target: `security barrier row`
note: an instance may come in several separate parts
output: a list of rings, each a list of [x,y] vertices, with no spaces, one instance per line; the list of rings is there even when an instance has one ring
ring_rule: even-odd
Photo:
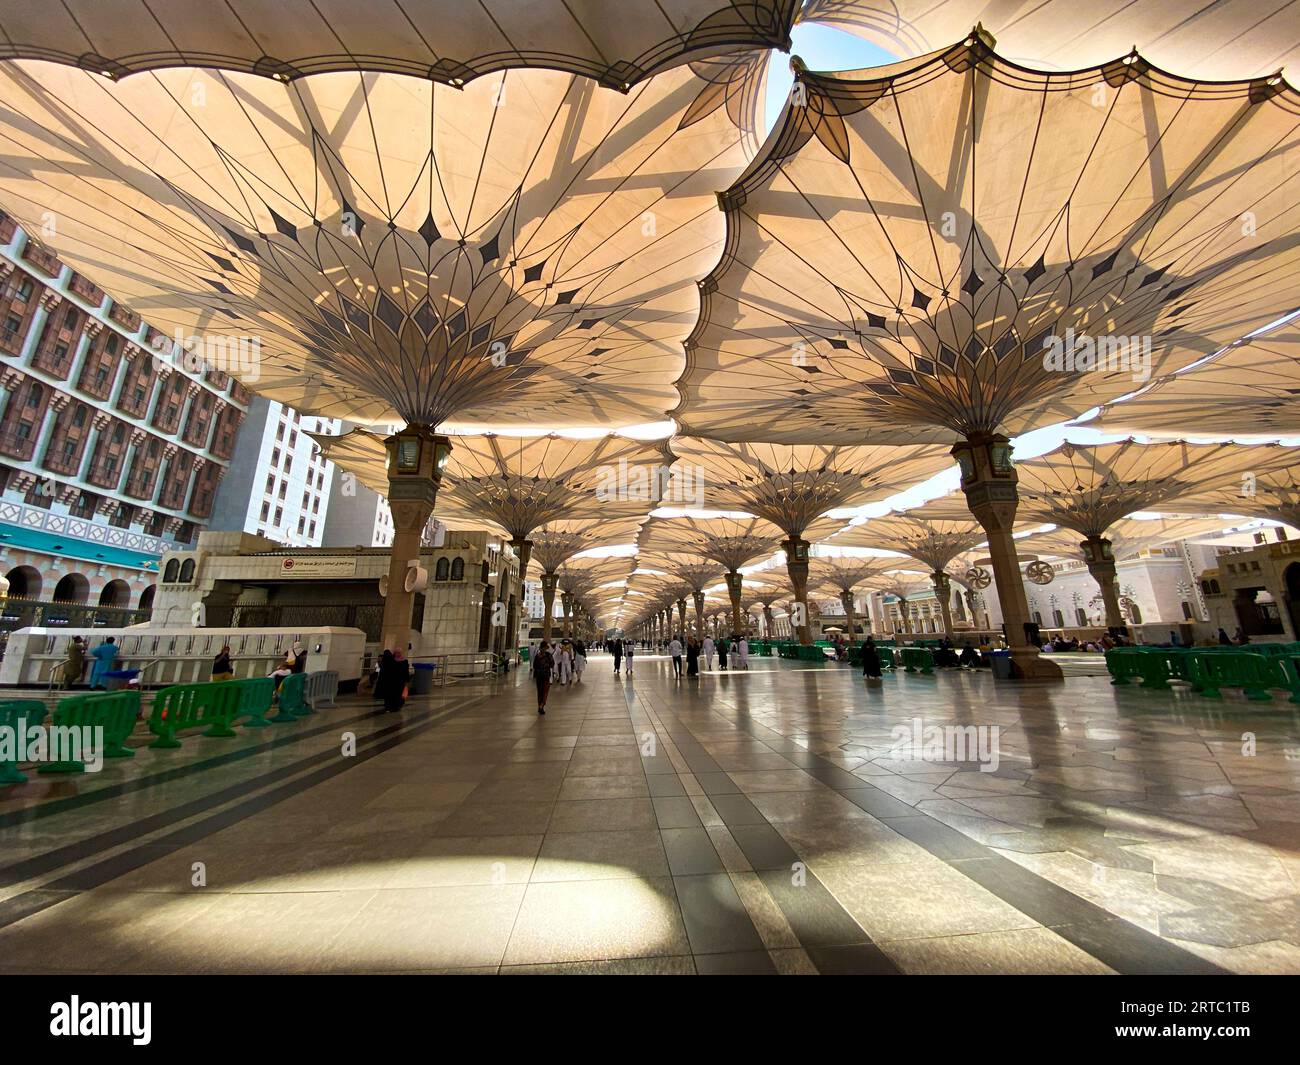
[[[1221,688],[1239,688],[1248,700],[1271,701],[1270,688],[1291,692],[1291,702],[1300,703],[1300,644],[1258,644],[1247,650],[1240,647],[1182,648],[1114,648],[1106,653],[1107,667],[1115,686],[1127,685],[1134,679],[1140,679],[1142,690],[1169,690],[1171,681],[1187,684],[1192,691],[1209,698],[1221,698]]]
[[[183,746],[179,733],[201,727],[203,737],[228,738],[236,736],[235,725],[256,729],[278,723],[291,723],[315,712],[314,707],[334,707],[340,681],[336,671],[320,671],[310,674],[290,674],[279,685],[277,713],[268,718],[267,713],[277,701],[276,681],[269,677],[170,686],[156,693],[146,725],[155,738],[148,746],[153,749],[174,749]],[[133,758],[135,751],[126,745],[141,714],[141,693],[137,688],[112,692],[75,694],[60,700],[52,716],[52,728],[70,730],[103,729],[103,758]],[[28,735],[32,727],[45,724],[46,703],[33,699],[0,700],[0,726],[10,738]],[[0,746],[0,785],[24,783],[29,778],[18,769],[17,745]],[[84,759],[69,758],[41,764],[40,773],[84,773]]]

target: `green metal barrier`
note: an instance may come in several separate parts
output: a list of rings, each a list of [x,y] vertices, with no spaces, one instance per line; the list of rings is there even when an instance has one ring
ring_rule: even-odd
[[[898,663],[898,650],[895,646],[889,645],[879,645],[878,649],[881,661],[882,670],[896,670]]]
[[[265,716],[273,701],[275,684],[271,677],[259,677],[236,681],[222,682],[235,685],[240,690],[240,700],[236,718],[247,718],[241,723],[246,727],[269,727],[271,723]]]
[[[75,695],[59,701],[52,717],[52,726],[81,729],[103,728],[104,744],[102,753],[105,758],[134,757],[135,752],[124,744],[133,731],[140,711],[140,694],[138,690],[123,690],[118,692]],[[82,760],[61,760],[40,766],[39,773],[81,773],[86,769]]]
[[[902,649],[901,659],[905,672],[912,673],[932,674],[934,666],[933,654],[929,649],[921,647],[907,647]]]
[[[1117,648],[1106,650],[1105,658],[1108,671],[1112,678],[1111,684],[1115,686],[1128,685],[1131,680],[1142,676],[1141,663],[1143,656],[1138,648]]]
[[[282,680],[278,693],[278,713],[269,720],[276,723],[286,723],[314,713],[305,698],[306,673],[288,675]]]
[[[1204,654],[1192,653],[1187,656],[1191,671],[1193,688],[1207,698],[1221,698],[1221,687],[1240,687],[1246,698],[1255,701],[1271,701],[1270,688],[1292,688],[1282,664],[1285,660],[1280,658],[1239,652],[1232,654]]]
[[[154,749],[173,749],[183,746],[175,734],[185,729],[206,726],[205,737],[229,738],[236,735],[232,725],[239,715],[242,696],[240,685],[229,682],[212,682],[206,683],[174,686],[164,689],[156,694],[148,726],[157,738],[148,745]]]
[[[14,699],[12,700],[0,700],[0,728],[11,730],[10,734],[16,738],[20,735],[24,735],[30,726],[42,724],[46,711],[43,700]],[[27,776],[18,770],[16,759],[0,760],[0,785],[22,783],[27,781]]]

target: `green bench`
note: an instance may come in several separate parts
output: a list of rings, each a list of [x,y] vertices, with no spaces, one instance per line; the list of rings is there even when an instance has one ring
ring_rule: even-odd
[[[17,769],[17,737],[24,735],[29,727],[43,723],[46,711],[44,702],[40,700],[24,699],[13,699],[0,701],[0,729],[8,730],[13,739],[15,758],[9,759],[0,758],[0,785],[22,783],[27,781],[28,777]]]
[[[134,757],[135,752],[124,744],[133,731],[140,712],[140,691],[132,689],[106,693],[90,693],[71,696],[60,700],[52,716],[52,728],[103,729],[103,758]],[[80,773],[85,771],[84,761],[77,759],[67,759],[47,763],[39,767],[39,773]]]
[[[149,729],[157,738],[148,745],[154,749],[173,749],[183,746],[176,733],[190,728],[205,727],[204,737],[227,738],[237,735],[232,726],[239,714],[242,698],[241,685],[230,681],[171,686],[162,690],[155,697],[149,721]]]

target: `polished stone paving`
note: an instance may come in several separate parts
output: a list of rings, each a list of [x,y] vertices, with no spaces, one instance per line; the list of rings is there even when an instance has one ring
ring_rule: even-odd
[[[869,685],[849,668],[752,659],[750,670],[674,680],[667,659],[638,656],[635,678],[614,677],[610,658],[595,654],[581,684],[553,690],[547,717],[539,719],[528,678],[448,688],[388,716],[355,698],[297,724],[223,740],[188,738],[180,751],[146,751],[95,774],[0,788],[0,972],[923,973],[1300,972],[1300,719],[1293,705],[1112,688],[1105,678],[1074,675],[1060,685],[999,684],[986,674],[897,675]],[[897,740],[938,726],[998,726],[996,771],[952,749],[900,760]]]

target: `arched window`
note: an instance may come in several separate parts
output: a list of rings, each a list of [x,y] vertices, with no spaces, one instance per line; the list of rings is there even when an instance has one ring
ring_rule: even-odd
[[[164,583],[174,583],[177,581],[179,569],[179,561],[175,558],[171,558],[166,565],[164,571],[163,579]]]
[[[1083,608],[1076,608],[1076,624],[1080,626],[1086,626],[1088,623],[1087,614]]]
[[[463,558],[458,556],[452,561],[450,573],[450,579],[453,581],[462,581],[464,578],[464,562]]]
[[[1221,589],[1218,580],[1213,578],[1210,582],[1211,590],[1211,594],[1221,594]]]
[[[183,584],[187,584],[192,582],[194,578],[195,563],[192,558],[187,558],[181,563],[179,578],[179,582]]]
[[[446,557],[440,557],[436,563],[435,574],[435,580],[440,582],[448,580],[450,564]]]
[[[1142,615],[1139,607],[1135,602],[1130,604],[1130,611],[1132,622],[1135,624],[1142,624]]]
[[[1033,611],[1033,619],[1035,624],[1042,625],[1042,617],[1041,612],[1037,611]]]
[[[1182,601],[1181,606],[1185,620],[1193,620],[1193,612],[1191,604],[1186,601]]]
[[[1054,627],[1060,628],[1064,628],[1065,624],[1063,613],[1058,609],[1053,610]]]

